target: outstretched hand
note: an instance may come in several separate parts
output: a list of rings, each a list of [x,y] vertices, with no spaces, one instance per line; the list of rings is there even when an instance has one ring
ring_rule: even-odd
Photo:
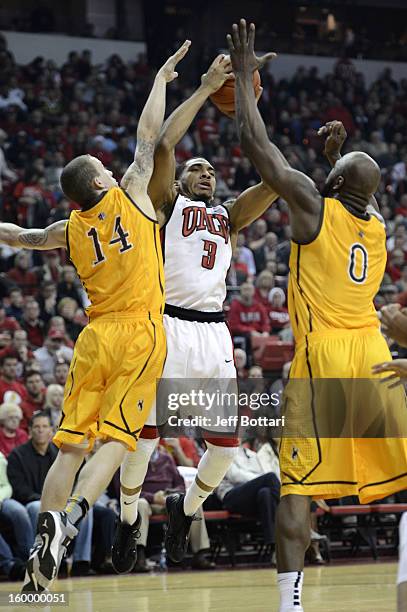
[[[180,48],[171,56],[168,59],[158,72],[158,75],[162,75],[167,83],[172,81],[178,77],[178,72],[175,71],[175,68],[179,62],[184,58],[188,51],[191,44],[191,40],[186,40]]]
[[[391,375],[381,380],[382,383],[391,383],[388,388],[393,388],[403,384],[406,382],[407,374],[407,359],[398,359],[388,362],[381,363],[372,367],[372,374],[379,374],[385,372],[392,372]]]
[[[202,75],[202,85],[208,88],[212,94],[214,93],[222,87],[227,80],[232,80],[235,78],[232,70],[232,66],[230,58],[228,55],[221,54],[217,56],[208,69],[207,73]]]
[[[238,25],[233,23],[232,30],[232,34],[227,34],[227,40],[231,58],[233,69],[235,73],[250,74],[257,70],[259,70],[268,62],[276,57],[276,53],[272,52],[268,53],[261,57],[257,57],[254,52],[255,30],[255,26],[252,22],[247,33],[246,19],[241,19]]]
[[[318,130],[318,135],[326,137],[324,152],[326,156],[339,155],[342,147],[347,137],[347,133],[345,128],[342,122],[338,121],[332,121],[327,123]]]

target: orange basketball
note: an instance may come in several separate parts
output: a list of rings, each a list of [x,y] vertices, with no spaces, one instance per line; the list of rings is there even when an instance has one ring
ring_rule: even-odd
[[[212,103],[223,113],[229,115],[235,112],[235,79],[231,79],[226,81],[220,89],[210,96]],[[255,71],[253,74],[253,85],[256,97],[261,89],[261,81],[259,71]]]

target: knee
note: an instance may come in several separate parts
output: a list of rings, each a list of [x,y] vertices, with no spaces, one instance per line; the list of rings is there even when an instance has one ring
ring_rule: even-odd
[[[257,495],[257,501],[262,504],[269,503],[271,499],[271,492],[269,488],[267,487],[263,487],[258,490]]]
[[[310,499],[304,496],[288,495],[282,498],[279,505],[277,513],[277,529],[278,533],[281,537],[303,542],[304,547],[308,547],[310,540]]]

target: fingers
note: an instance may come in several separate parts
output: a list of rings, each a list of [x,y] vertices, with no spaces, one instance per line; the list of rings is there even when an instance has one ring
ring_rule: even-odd
[[[255,30],[255,25],[252,23],[251,22],[249,26],[248,43],[248,48],[249,52],[253,52],[254,53]],[[240,20],[243,21],[245,20]]]
[[[377,364],[372,367],[372,372],[375,374],[381,373],[381,372],[394,370],[394,366],[392,362],[384,362]]]
[[[241,43],[239,33],[239,28],[237,24],[233,24],[232,27],[232,39],[234,47],[236,51],[240,49],[241,47]]]
[[[277,57],[277,54],[274,52],[270,52],[259,58],[258,59],[259,65],[259,69],[264,67],[264,65],[270,61],[271,61]]]
[[[239,23],[239,30],[240,42],[241,46],[246,45],[247,43],[247,30],[246,21],[245,19],[241,19]]]
[[[235,48],[232,36],[229,34],[227,34],[226,38],[227,40],[229,51],[232,54],[235,50]]]
[[[179,62],[180,60],[184,58],[190,48],[191,42],[190,40],[185,40],[185,41],[179,49],[175,52],[171,58],[175,61],[175,64]]]

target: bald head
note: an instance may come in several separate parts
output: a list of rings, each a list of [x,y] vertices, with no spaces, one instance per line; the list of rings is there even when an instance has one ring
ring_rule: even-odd
[[[324,193],[326,195],[335,193],[352,195],[358,198],[366,199],[366,203],[373,194],[377,191],[380,181],[381,175],[379,166],[369,155],[363,152],[351,152],[342,157],[335,165],[329,175],[325,184]]]

